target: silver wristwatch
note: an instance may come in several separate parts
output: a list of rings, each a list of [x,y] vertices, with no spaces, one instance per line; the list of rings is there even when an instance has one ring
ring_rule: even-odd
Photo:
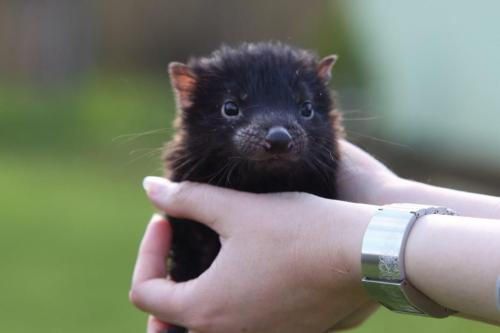
[[[362,283],[369,296],[391,310],[396,312],[413,314],[441,318],[448,316],[456,312],[440,305],[430,299],[418,290],[406,279],[404,257],[407,238],[413,225],[419,217],[430,214],[456,215],[455,211],[442,207],[436,207],[408,204],[393,204],[381,207],[371,220],[364,235],[361,260],[362,268]]]

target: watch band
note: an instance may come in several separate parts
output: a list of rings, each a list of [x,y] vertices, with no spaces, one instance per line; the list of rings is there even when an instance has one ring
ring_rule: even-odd
[[[381,207],[371,220],[364,235],[362,246],[361,262],[362,266],[362,283],[369,296],[391,310],[396,312],[413,314],[441,318],[448,316],[456,312],[440,305],[430,299],[414,287],[406,278],[404,260],[406,242],[411,229],[418,218],[422,216],[431,214],[456,215],[453,210],[441,207],[407,204],[394,204]]]

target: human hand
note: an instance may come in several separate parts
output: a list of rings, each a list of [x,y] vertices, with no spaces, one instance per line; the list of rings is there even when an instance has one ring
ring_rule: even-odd
[[[387,191],[398,183],[404,181],[396,175],[379,161],[369,154],[358,147],[344,140],[340,140],[339,143],[340,156],[337,186],[338,187],[339,199],[353,202],[357,202],[371,204],[380,204],[385,201],[384,197]]]
[[[162,325],[160,321],[184,326],[196,332],[229,332],[242,331],[273,332],[323,332],[362,308],[366,309],[369,303],[360,283],[360,252],[363,232],[376,207],[323,199],[305,193],[252,194],[193,183],[173,184],[164,179],[153,178],[147,182],[148,195],[158,208],[173,216],[192,219],[208,225],[220,234],[222,248],[211,267],[198,278],[187,282],[175,283],[166,279],[164,258],[168,253],[170,242],[170,226],[163,218],[156,218],[149,225],[140,248],[131,290],[131,300],[136,306],[158,318],[150,320],[150,332],[158,332]]]

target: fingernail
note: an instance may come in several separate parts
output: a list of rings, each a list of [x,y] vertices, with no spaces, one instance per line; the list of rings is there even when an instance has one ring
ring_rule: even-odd
[[[165,218],[161,215],[157,213],[156,213],[154,214],[153,214],[150,220],[150,223],[159,223],[165,221]]]
[[[165,197],[167,193],[169,182],[166,178],[149,176],[144,178],[143,182],[143,186],[148,196],[152,199],[161,199]]]

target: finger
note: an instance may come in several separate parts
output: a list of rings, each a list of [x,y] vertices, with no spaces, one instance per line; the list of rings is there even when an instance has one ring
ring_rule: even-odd
[[[135,266],[132,282],[133,285],[138,284],[151,279],[158,278],[165,278],[167,274],[166,271],[166,258],[170,250],[171,236],[171,232],[170,225],[162,216],[155,214],[148,225],[141,243]]]
[[[226,226],[222,225],[222,216],[227,216],[232,210],[243,209],[241,205],[245,203],[251,194],[234,191],[204,184],[200,184],[187,182],[179,183],[174,183],[159,177],[146,177],[143,184],[148,196],[157,207],[172,216],[192,219],[205,224],[221,234],[225,231]]]
[[[148,318],[147,329],[147,333],[162,333],[169,328],[169,325],[161,321],[155,317],[151,315]]]
[[[369,155],[368,154],[356,145],[348,141],[344,140],[340,140],[338,141],[339,149],[342,153],[357,156]]]
[[[373,159],[365,152],[355,145],[347,141],[343,140],[339,140],[338,144],[341,158],[340,159],[339,170],[339,174],[343,175],[345,174],[353,176],[351,169],[356,169],[361,168],[365,164],[364,161]]]
[[[194,304],[192,295],[196,294],[191,291],[195,280],[177,283],[163,278],[159,278],[146,281],[139,284],[133,285],[130,295],[132,303],[138,308],[154,316],[164,322],[177,325],[188,326],[190,318],[189,310],[195,308],[190,304]]]
[[[339,140],[339,149],[341,153],[340,156],[345,159],[346,158],[350,161],[346,161],[349,167],[354,169],[356,167],[361,169],[366,168],[373,169],[374,171],[379,170],[392,174],[392,171],[386,166],[373,156],[368,153],[359,147],[347,141],[343,140]],[[343,164],[347,164],[341,161],[340,166],[342,171]]]
[[[139,252],[135,267],[130,295],[131,302],[140,309],[166,321],[174,323],[178,323],[183,321],[182,314],[187,299],[185,291],[184,284],[177,284],[166,279],[166,268],[165,259],[170,249],[171,233],[170,224],[161,216],[155,214],[149,223],[140,246]]]

